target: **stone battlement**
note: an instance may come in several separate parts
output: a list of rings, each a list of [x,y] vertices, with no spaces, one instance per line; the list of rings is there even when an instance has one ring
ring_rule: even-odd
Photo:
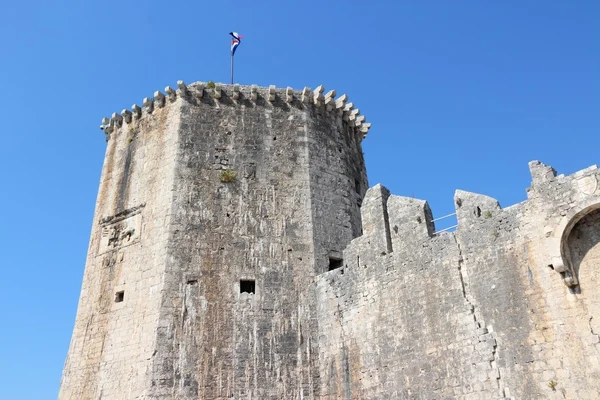
[[[565,177],[537,160],[529,163],[532,179],[526,201],[504,208],[490,196],[457,190],[453,198],[457,222],[455,231],[438,231],[427,201],[392,195],[382,184],[369,188],[361,143],[370,126],[345,96],[319,86],[315,90],[181,82],[101,122],[107,145],[75,326],[58,399],[263,399],[267,400],[398,399],[515,400],[520,399],[598,399],[600,368],[600,170],[594,166]]]
[[[454,198],[458,223],[456,232],[435,233],[431,212],[426,201],[391,195],[385,187],[377,185],[367,190],[362,208],[363,235],[354,239],[344,250],[342,266],[318,276],[309,292],[317,309],[318,331],[312,337],[318,340],[320,373],[324,387],[321,392],[342,398],[417,398],[504,399],[564,398],[595,399],[598,393],[597,368],[599,279],[600,241],[600,171],[595,165],[568,176],[558,176],[552,167],[534,161],[529,164],[533,180],[526,201],[502,209],[494,198],[457,189]]]
[[[545,265],[552,265],[555,270],[563,275],[565,282],[568,286],[574,286],[578,284],[575,272],[567,260],[566,240],[571,228],[586,214],[600,207],[600,190],[598,190],[600,173],[596,164],[568,176],[562,175],[557,176],[553,168],[538,161],[531,161],[529,165],[532,177],[532,186],[527,190],[529,199],[525,201],[503,209],[497,200],[489,196],[461,190],[455,191],[454,200],[457,223],[456,232],[436,232],[433,217],[427,201],[406,197],[391,195],[385,187],[379,184],[367,190],[361,210],[364,235],[353,240],[347,251],[354,251],[369,252],[373,255],[385,256],[395,251],[408,252],[417,251],[423,243],[441,235],[453,236],[460,233],[473,232],[494,238],[495,242],[500,241],[523,223],[525,210],[530,210],[535,200],[542,199],[549,204],[545,207],[556,209],[556,215],[549,219],[542,230],[548,249]]]
[[[130,110],[125,109],[118,113],[114,112],[110,118],[103,118],[100,127],[105,133],[107,142],[115,129],[151,114],[157,109],[163,108],[179,99],[199,105],[205,104],[217,107],[227,106],[232,107],[238,106],[251,107],[294,107],[300,109],[317,108],[327,113],[341,122],[355,128],[362,138],[366,137],[371,125],[355,106],[348,100],[348,96],[344,94],[336,98],[336,90],[331,90],[325,93],[325,87],[321,85],[314,89],[306,87],[300,91],[295,90],[290,87],[284,88],[277,88],[273,85],[266,88],[255,85],[247,86],[236,84],[231,85],[218,83],[211,85],[205,82],[197,82],[187,85],[182,81],[177,81],[177,89],[167,86],[164,90],[165,94],[157,90],[152,98],[144,98],[141,106],[134,104]]]

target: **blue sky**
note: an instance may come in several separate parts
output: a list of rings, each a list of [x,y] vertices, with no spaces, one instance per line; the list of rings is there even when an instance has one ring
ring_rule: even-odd
[[[600,2],[504,1],[306,1],[298,2],[252,1],[85,1],[63,0],[48,2],[21,0],[0,3],[0,65],[2,136],[0,151],[0,247],[1,253],[0,304],[4,304],[0,334],[0,400],[55,399],[75,317],[105,144],[98,126],[101,118],[138,102],[175,81],[228,81],[229,71],[229,30],[239,31],[245,38],[236,55],[236,79],[237,83],[315,88],[318,84],[348,95],[373,126],[364,145],[370,184],[383,183],[395,194],[428,199],[436,217],[452,212],[454,189],[468,190],[496,197],[504,207],[524,200],[530,181],[527,162],[536,158],[552,165],[561,173],[570,173],[600,162]]]

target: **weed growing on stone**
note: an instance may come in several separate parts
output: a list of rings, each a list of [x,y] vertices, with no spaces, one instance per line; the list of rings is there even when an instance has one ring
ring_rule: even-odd
[[[133,124],[130,124],[128,127],[128,131],[129,131],[127,139],[127,143],[128,145],[132,143],[134,139],[136,133],[135,128]]]
[[[220,175],[220,178],[221,182],[226,183],[230,183],[235,181],[236,177],[236,172],[232,170],[228,169],[227,170],[223,170]]]
[[[552,380],[548,382],[548,387],[549,387],[554,391],[556,391],[556,386],[557,388],[558,382],[556,381]]]
[[[492,217],[492,213],[490,211],[486,211],[485,210],[484,215],[486,218],[490,218]]]
[[[208,82],[206,87],[212,89],[214,89],[216,85],[215,84],[213,81],[210,81]]]

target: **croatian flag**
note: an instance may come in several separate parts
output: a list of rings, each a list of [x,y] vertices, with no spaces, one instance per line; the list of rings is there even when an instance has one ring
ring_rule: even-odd
[[[229,34],[231,35],[233,39],[232,38],[231,51],[231,55],[234,56],[235,52],[241,41],[242,36],[241,36],[236,32],[230,32]]]

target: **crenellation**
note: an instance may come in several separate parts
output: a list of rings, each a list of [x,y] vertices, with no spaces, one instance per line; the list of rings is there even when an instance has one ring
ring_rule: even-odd
[[[310,101],[311,91],[309,87],[304,87],[301,94],[301,100],[303,103],[307,103]]]
[[[147,113],[152,113],[154,110],[154,99],[150,98],[144,98],[142,104],[142,109]]]
[[[490,219],[502,210],[497,200],[487,196],[475,193],[460,190],[456,190],[454,197],[454,201],[457,219],[459,227],[469,227],[476,221],[483,219]]]
[[[200,99],[201,99],[204,97],[205,91],[205,84],[202,82],[195,82],[197,83],[193,84],[194,96]]]
[[[132,113],[134,118],[136,119],[140,119],[142,115],[142,110],[137,104],[133,104],[132,107]]]
[[[366,135],[368,132],[371,126],[371,123],[363,123],[360,128],[360,133],[361,131],[364,135],[363,138],[367,136]]]
[[[323,85],[319,85],[313,92],[313,100],[314,104],[318,106],[322,106],[324,103],[324,98],[323,93],[325,89]]]
[[[249,99],[254,102],[254,106],[268,106],[278,107],[282,106],[276,101],[276,96],[280,95],[285,98],[285,102],[301,109],[307,108],[311,102],[317,107],[325,106],[328,111],[338,110],[337,113],[327,114],[337,119],[342,115],[342,122],[357,130],[359,140],[363,140],[372,124],[366,124],[364,117],[356,117],[358,109],[353,111],[353,103],[346,104],[347,96],[343,95],[336,100],[334,98],[336,94],[335,90],[331,90],[323,95],[325,88],[321,85],[312,92],[306,86],[302,91],[295,94],[292,88],[278,89],[272,85],[266,89],[265,98],[269,103],[256,102],[259,95],[258,86],[243,87],[238,84],[234,85],[225,85],[217,83],[211,91],[212,98],[219,100],[222,104],[234,106],[238,104],[245,104],[243,95],[245,91]],[[177,91],[169,86],[165,87],[164,94],[159,91],[154,92],[154,97],[144,99],[141,107],[134,105],[130,115],[123,114],[123,117],[128,124],[133,119],[141,119],[144,115],[153,113],[155,108],[163,108],[176,101],[178,97],[197,105],[201,103],[205,93],[205,85],[201,81],[187,86],[183,81],[177,81]],[[115,124],[110,122],[106,124],[101,124],[101,129],[105,131],[108,140]],[[294,96],[298,96],[301,102],[293,103]],[[236,102],[225,100],[223,96],[228,96]],[[120,119],[117,124],[121,123]]]
[[[267,98],[269,102],[274,102],[276,97],[275,88],[276,90],[275,85],[271,85],[268,87],[267,94]]]
[[[223,95],[223,89],[221,85],[222,84],[216,83],[213,90],[213,97],[220,100]]]
[[[390,195],[390,190],[379,184],[367,190],[361,206],[361,212],[363,228],[363,235],[368,241],[374,253],[386,254],[393,252],[391,237],[387,206],[388,199]]]
[[[395,250],[401,249],[406,247],[410,244],[419,243],[433,237],[435,230],[432,213],[427,201],[411,198],[392,195],[387,199],[387,208],[392,246]]]
[[[128,124],[131,122],[132,118],[132,112],[127,109],[123,109],[121,112],[121,114],[123,117],[124,122]]]
[[[177,88],[178,86],[177,93],[178,95],[183,96],[185,97],[188,93],[188,89],[186,84],[182,80],[178,80],[180,81],[177,81]]]
[[[343,121],[348,122],[350,122],[350,116],[354,108],[354,104],[351,102],[346,104],[345,105],[343,109],[343,113],[342,117]]]
[[[176,98],[176,91],[172,87],[168,86],[165,87],[165,93],[167,94],[167,98],[168,96],[170,102],[174,102]]]
[[[111,120],[108,118],[107,117],[103,117],[101,121],[100,129],[105,132],[105,135],[106,133],[108,138],[108,135],[112,129],[111,124]]]
[[[330,111],[334,109],[335,109],[335,100],[336,92],[335,90],[331,90],[325,95],[324,100],[324,106],[325,104],[327,110]]]
[[[112,126],[117,128],[122,126],[123,120],[123,116],[118,113],[114,112],[111,116],[111,121],[110,123]]]
[[[338,117],[343,117],[344,110],[345,104],[348,99],[348,95],[344,94],[339,97],[339,98],[335,100],[335,109],[336,107]]]
[[[154,101],[156,105],[160,108],[164,107],[165,103],[165,96],[162,92],[158,91],[155,91],[154,94]]]

